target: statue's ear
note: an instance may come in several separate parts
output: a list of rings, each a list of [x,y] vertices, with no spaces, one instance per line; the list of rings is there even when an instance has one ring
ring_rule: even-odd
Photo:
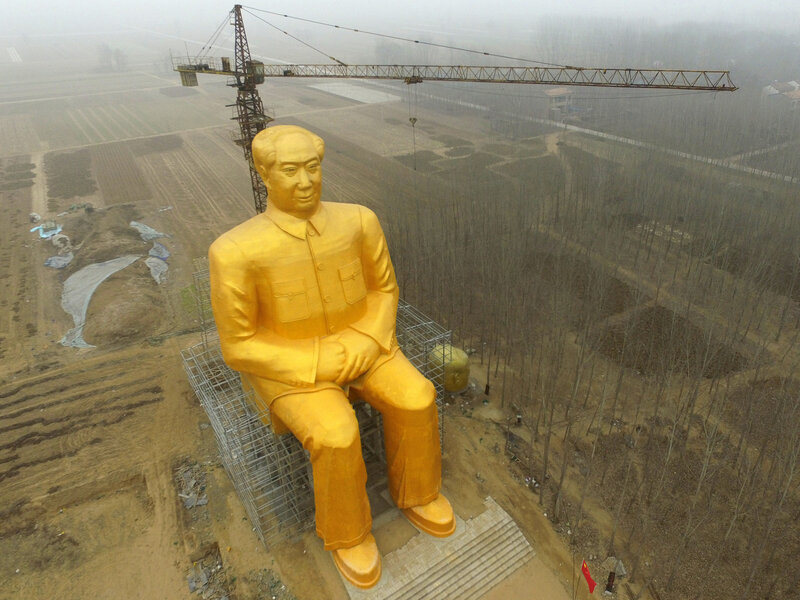
[[[268,176],[269,172],[268,171],[263,164],[258,163],[254,162],[254,166],[256,170],[264,182],[265,185],[268,191],[270,186]]]

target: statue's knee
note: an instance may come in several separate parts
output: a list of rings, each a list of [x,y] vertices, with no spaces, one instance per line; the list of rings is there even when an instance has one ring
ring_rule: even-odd
[[[411,384],[404,387],[403,398],[403,406],[408,410],[423,412],[431,409],[435,402],[436,392],[432,383],[423,377],[420,377]]]
[[[353,411],[348,410],[324,420],[316,429],[314,440],[318,446],[328,448],[347,448],[357,444],[359,441],[359,429],[357,420]]]

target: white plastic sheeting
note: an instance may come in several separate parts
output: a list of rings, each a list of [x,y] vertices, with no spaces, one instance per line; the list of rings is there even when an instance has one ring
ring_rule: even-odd
[[[89,265],[70,276],[64,283],[61,304],[63,309],[72,316],[75,326],[67,332],[60,341],[61,345],[82,348],[88,348],[95,347],[83,340],[83,331],[85,324],[86,315],[91,298],[96,289],[105,279],[136,261],[141,256],[135,255],[125,255],[105,262]]]
[[[162,238],[171,237],[167,234],[161,233],[154,229],[149,226],[139,222],[132,221],[128,224],[140,233],[141,238],[146,241]]]
[[[147,265],[154,280],[159,284],[166,280],[166,276],[168,268],[168,264],[162,259],[157,257],[150,256],[145,259],[145,264]]]
[[[169,250],[162,244],[158,242],[154,242],[153,246],[149,252],[149,256],[159,258],[165,260],[169,258],[170,254]]]

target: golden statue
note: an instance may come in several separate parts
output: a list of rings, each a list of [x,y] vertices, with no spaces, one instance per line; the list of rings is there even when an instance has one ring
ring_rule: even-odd
[[[262,414],[270,414],[273,428],[287,427],[309,452],[313,473],[317,532],[343,576],[359,588],[373,587],[381,577],[380,556],[374,539],[358,425],[348,394],[352,392],[382,413],[390,495],[414,526],[439,538],[451,535],[456,525],[450,502],[441,494],[441,454],[434,386],[401,354],[394,333],[399,292],[385,237],[374,213],[361,205],[320,202],[324,140],[298,126],[274,126],[261,131],[252,142],[254,164],[269,190],[267,210],[218,237],[209,250],[212,305],[225,361],[253,386]]]

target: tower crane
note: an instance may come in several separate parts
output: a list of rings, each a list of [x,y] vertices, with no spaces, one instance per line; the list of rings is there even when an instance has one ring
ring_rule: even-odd
[[[267,64],[252,59],[242,16],[242,5],[236,4],[230,12],[230,19],[235,31],[234,60],[233,69],[229,58],[173,59],[173,69],[180,73],[182,86],[198,86],[197,74],[223,75],[230,78],[229,86],[237,88],[236,110],[241,136],[236,142],[242,147],[249,165],[256,212],[261,213],[266,209],[267,191],[254,166],[251,147],[254,136],[274,119],[265,114],[257,88],[267,77],[334,78],[399,80],[409,84],[417,84],[426,81],[549,85],[734,92],[737,88],[733,83],[727,70],[605,68],[587,68],[572,66],[499,66],[346,64],[332,57],[336,64]]]

